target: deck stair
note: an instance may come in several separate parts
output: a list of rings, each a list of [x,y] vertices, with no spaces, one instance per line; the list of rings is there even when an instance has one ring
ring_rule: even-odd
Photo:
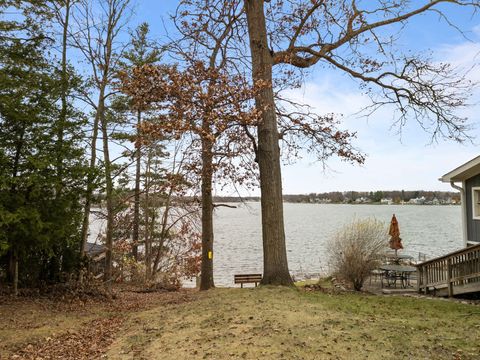
[[[461,250],[450,253],[441,257],[436,258],[417,264],[417,291],[426,294],[432,294],[438,296],[452,296],[470,293],[480,293],[480,244],[468,247]]]

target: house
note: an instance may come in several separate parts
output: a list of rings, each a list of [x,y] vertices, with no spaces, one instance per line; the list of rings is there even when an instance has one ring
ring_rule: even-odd
[[[480,244],[480,155],[442,176],[439,180],[446,183],[450,183],[453,188],[460,191],[461,197],[462,218],[463,240],[465,246],[470,246]]]
[[[460,191],[461,199],[462,223],[464,248],[436,258],[425,261],[416,265],[417,269],[417,290],[426,294],[431,293],[438,296],[452,296],[464,294],[480,294],[480,176],[480,156],[473,159],[442,176],[439,180],[449,184],[456,190]]]
[[[423,205],[425,203],[426,199],[423,195],[422,197],[418,198],[416,198],[410,199],[408,203],[410,204],[417,205]]]

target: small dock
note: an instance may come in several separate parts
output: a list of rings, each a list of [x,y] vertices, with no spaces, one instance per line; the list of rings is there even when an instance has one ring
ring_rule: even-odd
[[[448,296],[450,297],[463,294],[480,293],[480,244],[479,244],[436,258],[417,264],[417,291],[421,293],[437,296]]]

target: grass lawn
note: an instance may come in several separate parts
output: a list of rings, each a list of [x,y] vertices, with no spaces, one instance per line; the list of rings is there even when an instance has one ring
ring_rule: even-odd
[[[2,358],[13,355],[15,347],[36,339],[28,352],[19,352],[21,358],[56,358],[35,349],[45,347],[43,337],[61,338],[74,331],[79,334],[92,324],[90,318],[109,319],[110,330],[106,332],[110,340],[102,342],[95,352],[85,353],[78,351],[62,358],[97,358],[101,356],[111,359],[262,359],[480,359],[480,307],[435,299],[423,299],[395,296],[376,296],[350,293],[332,294],[284,288],[261,287],[256,289],[218,289],[206,292],[185,294],[157,294],[148,301],[148,306],[133,306],[135,299],[123,310],[114,306],[95,307],[96,311],[88,312],[69,311],[56,313],[48,309],[29,311],[25,308],[14,316],[0,304],[0,315],[7,314],[8,320],[0,317],[0,338],[7,341]],[[89,342],[82,345],[88,348],[97,336],[89,331]],[[26,327],[30,329],[27,333],[20,331]],[[105,333],[99,333],[99,337],[105,338]],[[64,344],[63,340],[56,343]]]
[[[156,308],[136,314],[128,322],[112,345],[108,353],[109,358],[118,359],[226,359],[235,358],[260,359],[420,359],[480,359],[480,307],[436,300],[351,294],[331,295],[319,292],[305,292],[292,289],[267,287],[254,289],[218,289],[202,294],[196,302]]]

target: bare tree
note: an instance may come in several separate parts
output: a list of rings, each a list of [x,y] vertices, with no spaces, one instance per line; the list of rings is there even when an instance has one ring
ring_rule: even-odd
[[[192,277],[198,274],[200,265],[200,208],[198,202],[185,198],[189,191],[196,188],[194,180],[198,177],[189,171],[189,152],[182,141],[171,141],[170,164],[156,161],[155,157],[158,156],[156,146],[166,140],[153,139],[147,148],[145,180],[145,200],[144,204],[145,232],[145,258],[147,279],[154,279],[158,281],[167,283],[178,282],[184,277]]]
[[[444,136],[461,141],[465,136],[466,127],[465,120],[455,114],[455,110],[464,106],[469,93],[470,85],[462,76],[458,76],[448,64],[437,64],[416,54],[409,56],[402,55],[395,47],[396,36],[410,19],[421,14],[435,13],[448,22],[448,17],[439,5],[462,6],[477,10],[480,4],[477,0],[440,0],[413,2],[405,0],[382,0],[367,4],[354,0],[330,2],[322,0],[271,0],[244,0],[247,19],[252,61],[252,76],[254,83],[265,85],[255,98],[257,108],[262,110],[262,119],[258,126],[258,149],[262,202],[262,223],[264,247],[264,284],[291,284],[286,255],[283,214],[278,122],[275,110],[275,101],[273,88],[274,66],[289,65],[303,70],[321,62],[342,71],[359,80],[374,101],[373,110],[386,104],[393,104],[399,111],[398,121],[402,124],[411,116],[426,129],[430,129],[434,136]]]
[[[123,280],[146,283],[150,286],[169,288],[178,288],[184,278],[190,278],[198,275],[200,263],[200,207],[195,198],[186,195],[196,190],[198,181],[196,174],[191,171],[189,162],[190,156],[182,141],[164,139],[143,133],[141,140],[142,146],[141,169],[141,191],[139,215],[139,241],[134,244],[131,238],[132,223],[136,218],[135,209],[125,205],[132,196],[129,189],[121,192],[117,186],[116,197],[117,205],[124,209],[115,216],[115,233],[114,254],[115,260],[119,265],[115,270],[115,277]],[[143,251],[139,251],[137,259],[130,256],[133,245],[143,247]],[[125,184],[130,184],[129,178],[127,174]]]
[[[105,281],[110,280],[111,275],[113,238],[112,238],[114,218],[112,162],[110,157],[108,123],[106,114],[108,97],[110,96],[109,87],[116,72],[118,63],[123,51],[123,47],[118,38],[125,24],[129,0],[99,0],[97,8],[90,1],[82,0],[79,6],[80,10],[76,18],[76,27],[73,38],[76,46],[82,52],[90,67],[95,99],[89,94],[85,94],[85,100],[94,110],[93,131],[91,143],[90,171],[85,198],[85,208],[82,232],[82,252],[83,254],[88,236],[89,218],[95,179],[94,173],[97,161],[97,141],[99,129],[102,135],[103,161],[105,177],[105,185],[107,220],[105,245],[107,249],[106,261]]]

